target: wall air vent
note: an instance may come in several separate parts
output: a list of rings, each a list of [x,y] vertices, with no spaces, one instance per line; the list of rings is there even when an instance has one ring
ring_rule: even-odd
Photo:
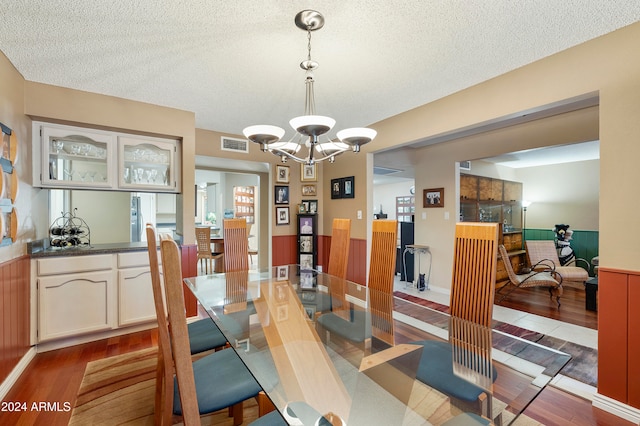
[[[390,168],[386,167],[374,166],[374,174],[377,175],[388,175],[400,172],[404,171],[403,170]]]
[[[461,161],[460,164],[460,170],[464,170],[468,171],[471,170],[471,163],[468,159],[467,161]]]
[[[224,151],[230,151],[237,152],[248,153],[249,151],[248,141],[244,139],[238,139],[226,137],[222,136],[221,139],[221,149]]]

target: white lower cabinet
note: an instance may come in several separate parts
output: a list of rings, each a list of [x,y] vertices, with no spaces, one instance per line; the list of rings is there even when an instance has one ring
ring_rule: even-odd
[[[97,338],[105,338],[105,332],[113,333],[130,326],[139,326],[156,321],[155,309],[148,256],[146,251],[80,256],[66,256],[35,259],[35,278],[37,285],[38,305],[37,338],[38,342],[82,336],[86,341],[87,335],[95,334]]]
[[[155,308],[148,255],[147,252],[137,252],[135,253],[125,253],[117,254],[118,260],[118,325],[123,326],[132,325],[156,320]]]
[[[42,277],[38,278],[39,308],[39,341],[43,341],[112,329],[113,323],[111,312],[111,307],[114,302],[111,289],[114,287],[112,270],[103,271]]]
[[[136,268],[118,271],[118,293],[119,311],[118,326],[124,326],[154,320],[156,319],[155,308],[152,290],[150,271],[149,267],[144,268]]]

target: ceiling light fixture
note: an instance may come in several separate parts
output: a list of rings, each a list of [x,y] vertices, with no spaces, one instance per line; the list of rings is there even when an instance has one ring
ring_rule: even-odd
[[[286,162],[288,158],[298,162],[310,165],[322,161],[327,160],[334,162],[336,156],[351,149],[355,152],[359,152],[361,146],[373,140],[377,133],[374,129],[366,128],[349,128],[336,132],[338,141],[333,141],[327,137],[323,143],[319,137],[326,134],[335,126],[335,120],[329,116],[316,115],[315,108],[313,71],[318,67],[318,63],[311,59],[311,32],[321,29],[324,24],[324,16],[318,12],[313,10],[303,10],[297,14],[294,21],[297,27],[307,32],[308,44],[308,58],[299,64],[305,72],[305,82],[306,90],[304,115],[290,119],[290,125],[297,133],[288,141],[281,141],[286,131],[279,127],[271,125],[253,125],[244,129],[243,133],[248,140],[260,144],[262,151],[281,156],[282,162]],[[296,155],[304,144],[308,151],[305,157]]]

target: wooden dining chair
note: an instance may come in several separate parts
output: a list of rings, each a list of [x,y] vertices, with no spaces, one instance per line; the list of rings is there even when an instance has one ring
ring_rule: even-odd
[[[224,219],[224,256],[225,272],[244,271],[249,270],[248,250],[247,221],[243,218],[236,219]]]
[[[234,350],[230,349],[214,352],[193,362],[189,349],[189,338],[185,310],[180,253],[177,244],[172,239],[162,239],[160,243],[168,314],[167,333],[159,333],[159,342],[165,354],[165,347],[170,347],[171,358],[163,357],[163,378],[168,379],[168,371],[175,367],[175,379],[171,380],[173,387],[171,402],[173,414],[181,416],[185,425],[200,425],[200,415],[214,412],[227,407],[233,407],[234,426],[240,425],[243,421],[242,402],[253,397],[257,397],[262,390]],[[160,392],[166,391],[166,386],[163,386]],[[167,403],[163,408],[169,408]]]
[[[193,321],[188,324],[190,350],[193,355],[208,351],[214,349],[218,349],[227,345],[225,337],[213,321],[209,318],[204,318],[199,320]],[[150,264],[150,270],[152,285],[154,293],[154,298],[161,298],[164,293],[157,253],[158,248],[157,243],[157,235],[152,224],[146,224],[147,242]],[[164,301],[160,301],[164,306]]]
[[[208,227],[196,227],[195,229],[197,248],[197,258],[200,265],[200,269],[202,272],[202,265],[204,260],[205,269],[205,273],[214,272],[213,263],[214,260],[218,260],[224,257],[224,253],[213,252],[211,248],[211,229]]]
[[[151,280],[158,327],[159,341],[168,341],[168,336],[166,308],[164,297],[164,287],[162,283],[158,257],[157,235],[152,224],[146,224],[146,231]],[[159,345],[159,351],[156,381],[155,424],[170,424],[171,412],[171,397],[173,390],[173,369],[165,369],[164,364],[166,359],[172,360],[170,346],[166,345]],[[223,347],[227,344],[226,339],[214,322],[207,318],[188,323],[189,347],[192,355]],[[162,419],[163,414],[168,417]]]
[[[501,259],[504,265],[509,279],[509,283],[499,289],[497,294],[502,294],[498,302],[503,300],[513,292],[516,288],[548,287],[551,299],[555,297],[558,309],[561,307],[560,298],[563,293],[562,281],[563,277],[550,268],[546,269],[531,270],[530,272],[523,274],[516,274],[509,258],[508,253],[504,245],[499,245],[499,251]],[[507,292],[504,288],[508,288]]]
[[[454,255],[450,302],[451,319],[449,329],[449,340],[445,342],[433,340],[414,342],[424,347],[416,378],[450,397],[452,404],[466,411],[476,412],[484,416],[490,416],[491,392],[486,386],[477,386],[456,373],[456,353],[460,348],[464,348],[464,354],[491,363],[490,342],[495,284],[499,223],[472,223],[457,223],[455,232]],[[492,365],[489,375],[491,384],[495,380],[497,374]],[[458,324],[468,324],[462,329]],[[470,348],[482,348],[472,352]]]
[[[363,310],[351,307],[347,316],[338,310],[344,310],[348,304],[344,300],[334,304],[335,311],[320,315],[317,321],[317,326],[320,337],[325,342],[330,340],[333,336],[345,339],[365,349],[370,347],[372,332],[371,325],[372,319],[371,315],[375,314],[374,326],[380,328],[384,321],[390,320],[390,312],[383,317],[378,316],[389,307],[389,295],[392,295],[395,271],[395,266],[397,247],[397,220],[374,220],[372,230],[370,263],[368,283],[371,314]],[[387,340],[393,335],[391,319],[388,325],[382,327]]]
[[[329,274],[346,280],[349,253],[350,241],[351,219],[333,218],[331,242],[328,265],[327,272]]]

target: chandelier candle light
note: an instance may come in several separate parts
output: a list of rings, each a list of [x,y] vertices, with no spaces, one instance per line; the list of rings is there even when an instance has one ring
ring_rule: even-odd
[[[271,125],[253,125],[244,129],[243,134],[247,139],[260,145],[263,152],[270,152],[281,157],[283,164],[289,157],[295,161],[309,165],[326,160],[334,162],[336,156],[351,149],[355,152],[359,152],[361,146],[373,140],[377,133],[374,129],[366,128],[350,128],[339,131],[335,134],[339,141],[333,141],[326,137],[326,141],[321,142],[320,137],[331,131],[336,121],[328,116],[316,115],[315,110],[313,71],[318,67],[318,63],[311,59],[311,32],[321,29],[324,25],[324,16],[318,12],[311,10],[303,10],[297,14],[294,21],[297,27],[307,32],[308,44],[308,58],[299,64],[305,72],[305,82],[306,90],[304,115],[293,118],[289,123],[296,133],[290,141],[281,141],[286,131],[279,127]],[[305,157],[296,156],[303,144],[309,151]]]

